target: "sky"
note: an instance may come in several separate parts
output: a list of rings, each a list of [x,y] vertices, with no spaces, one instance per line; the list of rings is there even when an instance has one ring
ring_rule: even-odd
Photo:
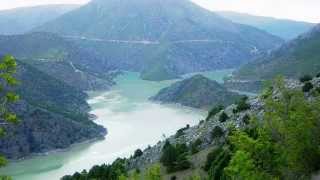
[[[320,0],[191,0],[193,1],[201,6],[214,11],[220,10],[227,11],[233,11],[263,16],[268,16],[272,17],[289,19],[319,23],[320,21]],[[17,7],[31,6],[47,4],[82,4],[86,3],[91,0],[0,0],[0,9],[9,9]]]

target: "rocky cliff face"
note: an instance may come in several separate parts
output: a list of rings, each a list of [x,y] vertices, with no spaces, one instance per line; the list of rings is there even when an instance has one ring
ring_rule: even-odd
[[[158,94],[151,98],[151,100],[160,102],[165,103],[175,103],[180,104],[186,106],[198,108],[210,108],[218,105],[222,105],[226,106],[231,104],[240,99],[241,97],[239,94],[228,91],[227,89],[215,81],[213,81],[201,75],[196,75],[190,78],[176,83],[167,88],[161,90]]]

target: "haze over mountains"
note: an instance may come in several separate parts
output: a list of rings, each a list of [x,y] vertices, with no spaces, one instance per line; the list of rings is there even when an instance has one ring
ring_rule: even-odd
[[[275,51],[260,58],[255,61],[248,64],[243,67],[235,74],[237,78],[246,79],[269,79],[273,78],[278,75],[282,75],[288,78],[298,78],[306,74],[315,75],[319,73],[320,65],[320,25],[318,25],[309,31],[303,34],[297,38],[285,44]]]
[[[106,58],[119,69],[132,70],[143,72],[143,78],[153,80],[146,75],[152,76],[154,72],[160,76],[157,80],[167,79],[167,77],[173,76],[190,72],[201,71],[223,68],[231,68],[247,62],[257,54],[257,53],[267,51],[278,46],[282,41],[278,38],[258,29],[244,25],[236,24],[200,7],[193,3],[187,0],[179,0],[175,1],[167,0],[162,1],[158,0],[125,0],[117,1],[113,0],[107,1],[95,0],[76,10],[66,14],[57,19],[47,23],[33,30],[56,33],[62,36],[74,39],[84,48],[89,49],[102,57]]]
[[[45,6],[40,6],[20,8],[13,9],[0,11],[0,34],[4,35],[19,34],[28,32],[34,28],[43,24],[60,16],[65,13],[75,9],[79,7],[78,5],[43,5]]]
[[[249,15],[251,14],[240,13],[228,11],[222,11],[216,13],[219,14],[219,15],[233,21],[233,22],[243,24],[249,25],[255,27],[282,38],[286,40],[291,40],[295,38],[301,34],[306,32],[310,30],[311,28],[315,26],[315,24],[311,23],[296,21],[283,19],[279,19],[268,17]]]

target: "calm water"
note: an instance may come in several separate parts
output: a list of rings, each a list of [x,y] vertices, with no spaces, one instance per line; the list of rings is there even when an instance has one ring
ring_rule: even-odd
[[[160,89],[169,85],[175,81],[150,82],[139,79],[139,74],[129,72],[119,76],[116,80],[118,84],[110,91],[106,92],[90,92],[91,97],[88,101],[92,108],[92,113],[98,116],[96,122],[108,128],[108,134],[104,140],[92,143],[86,143],[77,145],[62,152],[49,153],[48,155],[31,157],[27,159],[10,163],[6,168],[0,169],[0,174],[4,174],[9,175],[18,180],[54,180],[58,179],[64,175],[87,169],[97,164],[110,163],[117,157],[125,157],[130,155],[138,148],[144,148],[157,142],[167,136],[174,134],[176,130],[188,124],[192,125],[196,124],[205,117],[206,112],[173,105],[160,105],[148,101],[149,97],[156,94]],[[222,82],[223,78],[232,72],[231,70],[201,73],[210,78]]]

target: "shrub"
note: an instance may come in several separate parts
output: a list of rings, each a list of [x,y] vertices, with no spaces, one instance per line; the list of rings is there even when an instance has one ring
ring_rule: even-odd
[[[319,72],[316,76],[318,79],[320,77],[320,73]]]
[[[229,118],[229,116],[224,112],[222,112],[219,118],[219,121],[222,123],[228,120]]]
[[[245,115],[242,120],[243,120],[243,124],[244,122],[247,126],[250,122],[250,118],[251,119],[249,115],[247,114],[245,114]]]
[[[179,171],[187,169],[191,167],[191,163],[189,162],[187,158],[188,152],[189,151],[187,146],[185,145],[187,144],[178,144],[175,146],[171,145],[169,141],[167,141],[163,148],[162,153],[160,160],[160,161],[167,169],[168,173],[176,172]]]
[[[214,162],[217,156],[223,151],[222,147],[218,147],[220,148],[216,148],[210,152],[207,156],[205,164],[203,168],[204,170],[208,172],[210,169],[212,162]]]
[[[312,80],[312,76],[308,75],[303,75],[305,76],[300,77],[299,81],[300,79],[300,82],[305,83],[303,82],[307,82],[311,80]]]
[[[187,123],[186,127],[179,129],[176,133],[175,137],[178,138],[184,135],[184,131],[190,128],[190,125],[188,124]]]
[[[143,151],[140,149],[138,149],[134,152],[134,156],[132,157],[137,158],[143,155]]]
[[[191,154],[195,154],[199,152],[199,147],[202,143],[201,139],[198,139],[192,143],[191,146]]]
[[[250,107],[250,104],[247,103],[248,97],[246,96],[242,98],[237,102],[236,103],[236,107],[237,105],[236,110],[235,108],[233,112],[236,113],[237,113],[250,109],[251,105]]]
[[[314,86],[313,85],[311,82],[306,82],[302,88],[302,91],[305,92],[310,92],[311,88],[312,90]]]
[[[218,106],[217,106],[213,108],[208,112],[208,117],[207,115],[206,121],[207,121],[218,113],[222,110],[224,109],[224,107],[220,105]]]
[[[219,126],[215,126],[213,130],[211,132],[211,138],[214,139],[222,137],[224,134],[224,130]]]

